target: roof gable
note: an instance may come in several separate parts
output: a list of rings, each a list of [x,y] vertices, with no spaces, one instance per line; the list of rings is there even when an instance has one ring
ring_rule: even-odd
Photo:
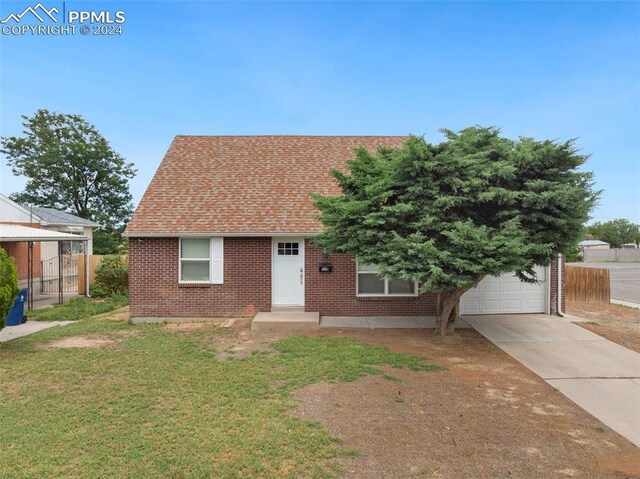
[[[374,152],[380,146],[393,147],[400,146],[407,137],[365,136],[176,136],[157,170],[127,228],[126,236],[197,234],[282,234],[289,233],[312,234],[321,231],[321,224],[313,217],[318,213],[311,200],[310,193],[339,194],[339,189],[330,173],[331,169],[344,169],[347,160],[355,156],[354,149],[361,146]]]
[[[33,213],[26,208],[13,201],[5,195],[0,194],[0,223],[41,223],[41,219],[34,211]]]

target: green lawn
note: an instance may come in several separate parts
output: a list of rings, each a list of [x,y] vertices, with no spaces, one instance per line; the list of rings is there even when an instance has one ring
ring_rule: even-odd
[[[248,357],[217,360],[214,344],[225,335],[238,334],[223,328],[171,333],[161,325],[138,325],[106,320],[91,319],[53,329],[0,345],[0,477],[141,478],[330,477],[339,473],[338,456],[354,454],[317,424],[287,414],[293,405],[289,395],[293,389],[319,381],[352,381],[369,373],[388,377],[377,366],[385,364],[398,368],[434,371],[441,369],[416,358],[345,338],[291,336],[272,344],[273,352],[256,352]],[[42,344],[75,335],[115,339],[115,343],[101,349],[43,349]]]
[[[120,308],[128,304],[128,297],[123,295],[115,295],[105,298],[96,298],[78,297],[70,299],[68,302],[44,308],[35,309],[32,311],[27,312],[28,319],[38,321],[71,320],[75,320],[86,319],[96,315],[112,311]]]

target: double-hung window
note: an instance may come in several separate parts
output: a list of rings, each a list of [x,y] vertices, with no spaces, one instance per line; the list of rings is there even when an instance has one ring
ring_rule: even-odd
[[[183,283],[202,283],[223,284],[223,238],[181,238],[179,243],[179,281]]]
[[[418,292],[417,283],[400,279],[387,278],[381,275],[379,268],[374,265],[363,264],[357,263],[357,296],[417,296]]]

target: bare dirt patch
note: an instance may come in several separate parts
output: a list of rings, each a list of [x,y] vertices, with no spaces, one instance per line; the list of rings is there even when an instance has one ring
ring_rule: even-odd
[[[129,306],[125,306],[125,307],[112,311],[98,315],[93,318],[97,319],[105,319],[113,321],[127,321],[130,319]]]
[[[261,334],[250,330],[250,323],[239,324],[234,324],[232,328],[233,334],[227,335],[227,347],[217,355],[218,359],[224,360],[230,357],[241,358],[252,355],[258,352],[266,354],[277,354],[275,350],[271,348],[270,343],[286,335],[280,334],[279,335]]]
[[[208,336],[207,343],[217,351],[216,359],[223,361],[230,358],[237,359],[253,355],[257,352],[268,354],[277,353],[269,346],[272,342],[291,333],[269,334],[262,334],[250,330],[250,319],[244,318],[235,318],[234,322],[228,327],[222,328],[223,323],[219,321],[215,322],[211,321],[178,323],[170,323],[165,326],[166,330],[176,333],[185,334],[200,339],[199,333],[205,330],[211,330],[218,329],[219,334]]]
[[[630,308],[625,306],[614,304],[582,303],[578,302],[567,302],[567,311],[569,314],[593,321],[592,323],[574,323],[614,342],[637,352],[640,352],[640,309]]]
[[[43,349],[75,348],[101,348],[115,343],[117,341],[110,339],[104,339],[92,338],[84,336],[73,336],[50,342],[42,345]]]
[[[299,403],[293,414],[322,424],[333,434],[344,440],[344,449],[358,451],[358,456],[342,458],[346,478],[554,478],[570,477],[591,478],[640,478],[640,449],[607,428],[528,370],[473,331],[463,331],[443,341],[424,330],[322,331],[318,334],[353,337],[371,343],[384,345],[395,351],[423,356],[448,369],[437,373],[388,368],[384,371],[397,380],[391,380],[378,376],[369,376],[352,383],[317,383],[296,391],[293,396]]]
[[[194,322],[174,323],[170,323],[166,324],[165,329],[171,331],[191,331],[209,329],[215,329],[220,327],[220,323],[211,321],[204,321],[202,322]]]
[[[54,349],[75,348],[96,349],[106,347],[120,342],[132,336],[139,334],[135,331],[129,330],[131,331],[119,331],[106,336],[93,334],[72,336],[49,342],[40,344],[36,347],[40,349]]]

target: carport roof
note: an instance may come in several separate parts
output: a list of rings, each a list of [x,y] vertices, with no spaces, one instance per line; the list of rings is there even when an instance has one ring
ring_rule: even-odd
[[[89,239],[85,236],[47,230],[12,224],[0,224],[0,242],[13,242],[36,241],[46,241],[87,240]]]

